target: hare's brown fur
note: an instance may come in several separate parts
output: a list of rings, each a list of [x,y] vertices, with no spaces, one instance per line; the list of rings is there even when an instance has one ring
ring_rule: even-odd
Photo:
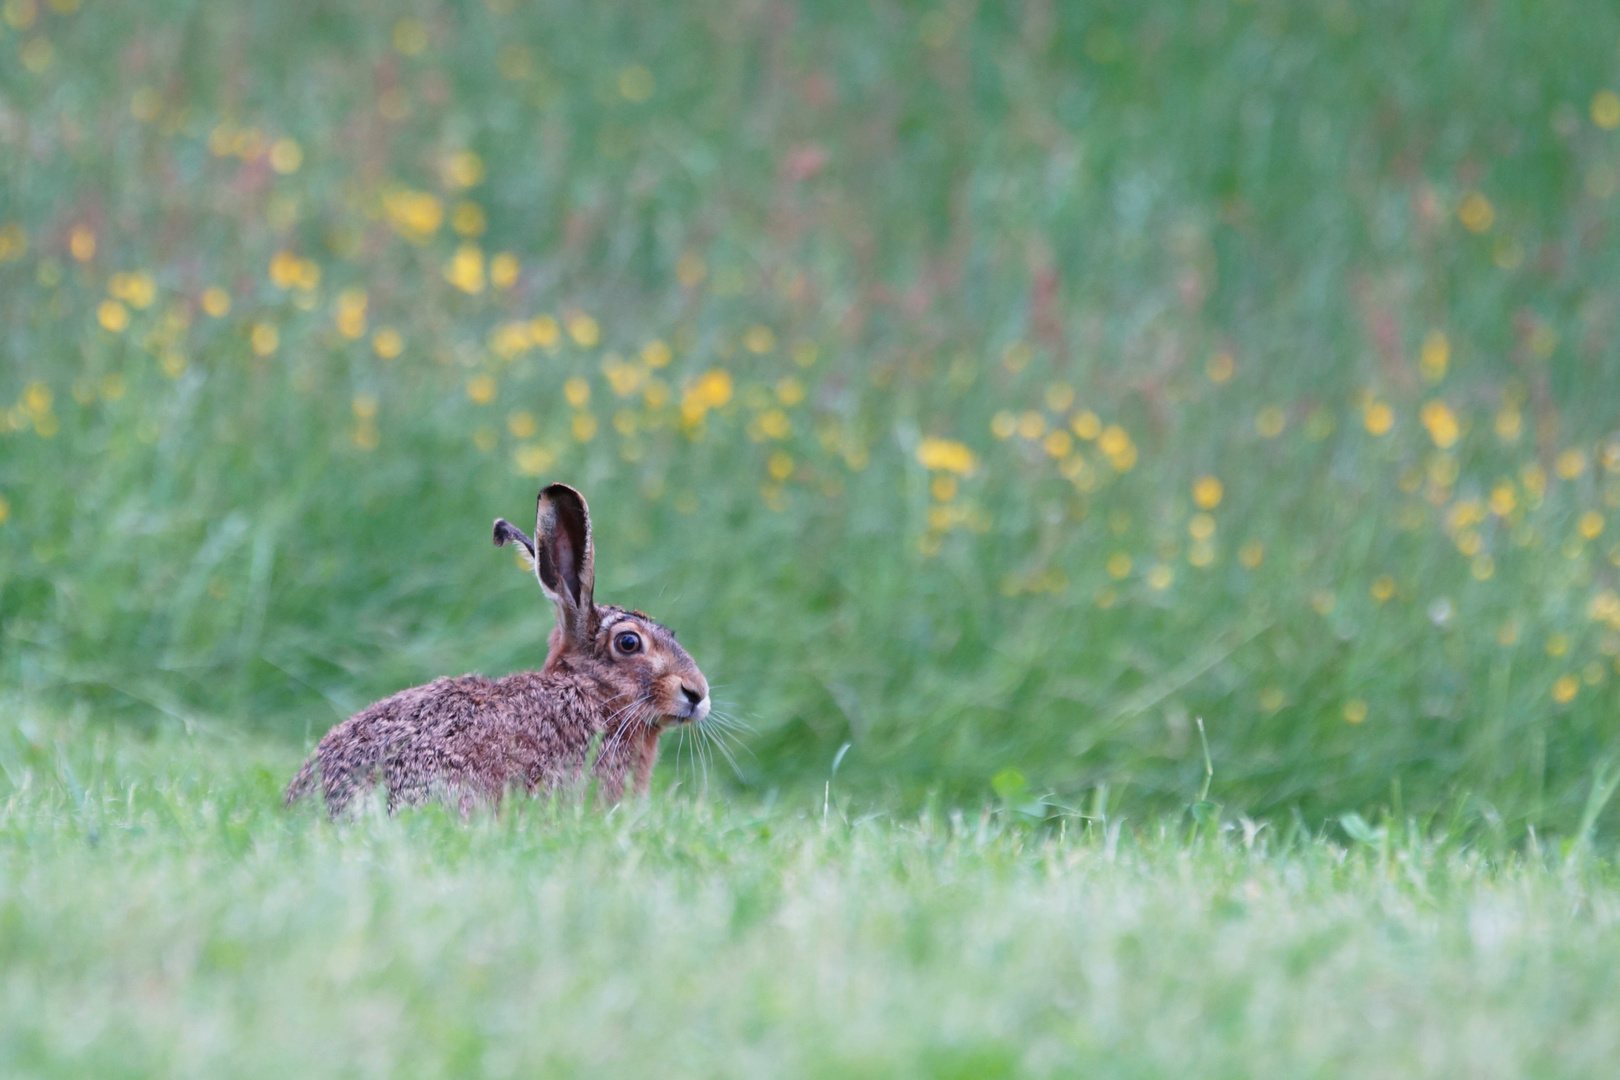
[[[530,794],[583,778],[592,750],[591,771],[606,796],[618,800],[631,777],[638,794],[646,790],[657,753],[659,731],[673,723],[701,722],[709,711],[707,681],[670,631],[641,613],[593,603],[594,559],[585,500],[569,487],[555,484],[541,491],[534,541],[503,520],[496,521],[495,543],[518,542],[559,610],[544,668],[493,680],[476,674],[437,680],[384,698],[332,728],[286,789],[288,805],[320,785],[330,814],[335,817],[381,776],[390,810],[442,796],[466,812],[479,802],[497,804],[508,788],[519,787]]]

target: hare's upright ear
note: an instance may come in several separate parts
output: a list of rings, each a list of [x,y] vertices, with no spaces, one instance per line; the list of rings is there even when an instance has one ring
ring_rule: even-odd
[[[588,642],[595,634],[596,610],[594,604],[594,556],[588,510],[585,500],[578,491],[564,484],[552,484],[541,490],[538,499],[534,544],[537,578],[557,607],[566,636],[581,644]]]

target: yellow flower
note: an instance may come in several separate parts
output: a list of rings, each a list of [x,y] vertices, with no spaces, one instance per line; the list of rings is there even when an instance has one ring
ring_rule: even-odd
[[[1544,469],[1539,465],[1533,462],[1523,467],[1520,472],[1521,483],[1526,493],[1533,502],[1539,502],[1545,494],[1547,479]]]
[[[990,427],[993,435],[997,438],[1004,440],[1011,437],[1017,430],[1018,420],[1014,414],[1005,410],[997,412],[992,418]]]
[[[1068,410],[1075,400],[1075,390],[1066,383],[1055,383],[1048,387],[1044,395],[1044,401],[1048,409],[1056,413],[1062,413]]]
[[[583,443],[593,439],[598,429],[597,419],[591,413],[577,413],[573,418],[571,424],[572,433],[576,441]]]
[[[1369,710],[1366,702],[1362,699],[1356,698],[1345,703],[1342,710],[1343,717],[1346,722],[1353,725],[1359,725],[1367,719]]]
[[[672,352],[670,348],[664,341],[655,339],[643,346],[640,355],[643,362],[650,368],[658,369],[666,366],[672,361]]]
[[[548,315],[542,315],[529,320],[529,335],[535,345],[549,350],[555,348],[560,339],[560,328],[556,319]]]
[[[1517,504],[1517,495],[1512,481],[1504,479],[1499,481],[1493,488],[1489,500],[1489,507],[1491,512],[1498,517],[1505,517],[1512,513]]]
[[[137,271],[129,274],[114,275],[115,280],[121,278],[121,289],[113,294],[136,309],[145,309],[154,302],[156,295],[156,286],[152,277],[145,272]]]
[[[564,384],[564,394],[567,401],[573,408],[578,409],[583,408],[589,402],[591,395],[591,388],[589,383],[577,375],[566,380]]]
[[[253,352],[257,355],[263,357],[273,354],[279,346],[279,330],[273,325],[261,322],[254,325],[250,332],[250,342]]]
[[[1562,479],[1571,480],[1581,475],[1585,470],[1587,462],[1586,455],[1580,449],[1568,449],[1559,454],[1555,462],[1555,471]]]
[[[4,524],[9,520],[11,513],[11,507],[9,501],[2,495],[0,495],[0,524]]]
[[[772,440],[779,440],[786,439],[791,433],[791,424],[785,412],[779,409],[770,409],[760,415],[758,422],[761,433]]]
[[[1620,630],[1620,595],[1612,589],[1603,589],[1593,597],[1589,604],[1588,615],[1592,620],[1604,622]]]
[[[396,231],[413,242],[423,242],[436,233],[442,223],[444,214],[442,202],[432,194],[405,188],[392,188],[383,195],[383,208],[384,214]]]
[[[335,323],[340,333],[351,341],[365,336],[368,298],[364,289],[350,288],[342,291],[338,296],[335,307]]]
[[[1597,537],[1604,531],[1605,523],[1603,515],[1595,511],[1588,511],[1580,517],[1577,523],[1577,530],[1582,537],[1589,540]]]
[[[1212,475],[1206,475],[1197,479],[1192,487],[1193,498],[1196,505],[1202,509],[1207,510],[1213,509],[1219,505],[1224,495],[1224,487],[1220,480]]]
[[[1595,125],[1604,130],[1613,130],[1620,126],[1620,96],[1613,91],[1604,89],[1597,92],[1593,97],[1590,108],[1590,115]]]
[[[754,325],[745,332],[743,339],[744,346],[751,352],[761,355],[771,352],[775,346],[775,337],[773,332],[767,327],[763,325]]]
[[[1122,579],[1130,574],[1133,566],[1133,561],[1129,554],[1122,552],[1116,552],[1111,554],[1106,563],[1105,568],[1109,576],[1117,580]]]
[[[523,475],[534,477],[542,476],[555,462],[555,454],[546,448],[538,445],[523,445],[514,450],[514,462],[519,472]]]
[[[94,257],[97,247],[97,240],[94,232],[88,226],[80,224],[74,227],[70,233],[69,242],[70,252],[77,261],[86,262]]]
[[[399,20],[394,26],[392,36],[393,45],[403,56],[416,56],[427,48],[429,41],[427,29],[418,19],[407,17]]]
[[[471,401],[478,405],[487,405],[495,399],[497,391],[497,385],[493,377],[487,374],[478,374],[469,380],[466,387],[466,394]]]
[[[441,176],[446,186],[455,189],[473,188],[483,180],[485,173],[484,165],[480,157],[472,151],[461,151],[447,157],[442,164]]]
[[[26,255],[28,246],[25,232],[19,223],[13,222],[0,228],[0,263],[20,259]]]
[[[1174,581],[1174,570],[1166,564],[1157,564],[1146,574],[1146,580],[1149,587],[1157,591],[1161,591],[1168,588]]]
[[[802,383],[792,376],[786,376],[779,380],[776,386],[776,392],[778,399],[784,406],[791,407],[803,401],[805,396],[805,390]]]
[[[603,358],[602,369],[615,395],[621,397],[630,397],[639,391],[647,376],[646,369],[637,363],[624,361],[615,353],[609,353]]]
[[[1421,347],[1419,365],[1424,378],[1431,383],[1438,383],[1447,373],[1450,354],[1450,343],[1446,334],[1438,330],[1432,330],[1425,337]]]
[[[517,257],[509,252],[501,252],[491,260],[489,270],[490,279],[495,288],[504,290],[515,284],[520,272],[520,263]]]
[[[1219,350],[1211,355],[1206,364],[1206,375],[1211,382],[1217,385],[1223,384],[1230,380],[1235,370],[1235,359],[1229,351]]]
[[[21,400],[28,413],[35,418],[45,415],[49,412],[54,401],[54,393],[48,385],[39,381],[31,382],[26,388]]]
[[[272,258],[269,268],[269,274],[273,284],[282,289],[297,288],[307,290],[313,289],[318,286],[320,278],[320,267],[312,260],[302,259],[285,250],[279,252]]]
[[[1388,601],[1394,594],[1396,586],[1392,575],[1384,574],[1374,580],[1369,591],[1374,600],[1381,604]]]
[[[958,483],[954,476],[942,473],[934,477],[930,484],[930,492],[933,498],[941,502],[947,502],[954,498],[958,490]]]
[[[973,472],[977,466],[976,456],[967,445],[959,441],[941,438],[926,437],[917,446],[917,459],[923,467],[931,471],[946,472],[964,476]]]
[[[733,382],[731,374],[723,369],[712,369],[699,378],[683,395],[682,407],[683,417],[690,422],[699,421],[708,410],[722,407],[732,398]]]
[[[1046,428],[1046,418],[1034,410],[1030,410],[1025,412],[1019,417],[1017,431],[1020,437],[1029,440],[1037,439],[1043,434]]]
[[[1070,425],[1075,435],[1082,439],[1089,441],[1099,438],[1103,429],[1101,422],[1097,414],[1089,410],[1082,410],[1073,417]]]
[[[1049,456],[1061,459],[1068,455],[1074,442],[1068,432],[1056,427],[1049,432],[1042,441],[1043,447]]]
[[[445,280],[465,293],[476,295],[484,290],[486,283],[483,251],[475,244],[467,243],[459,246],[443,271]]]
[[[1577,694],[1580,686],[1579,678],[1571,674],[1566,674],[1559,677],[1552,686],[1551,695],[1554,701],[1559,704],[1566,704],[1573,700]]]
[[[531,439],[538,429],[536,421],[532,413],[520,410],[512,412],[507,418],[507,426],[510,433],[515,437],[521,439]]]
[[[363,392],[354,396],[351,403],[352,412],[357,419],[364,420],[372,419],[377,415],[379,404],[377,397],[373,394]]]
[[[1420,419],[1436,446],[1441,449],[1447,449],[1456,443],[1460,435],[1460,426],[1455,416],[1444,402],[1439,400],[1432,400],[1424,404],[1420,412]]]
[[[303,152],[298,142],[290,138],[283,137],[273,143],[269,152],[269,160],[272,168],[279,174],[289,174],[297,172],[303,161]]]
[[[1382,402],[1374,400],[1369,402],[1363,410],[1363,420],[1366,431],[1375,436],[1381,436],[1385,434],[1392,428],[1394,419],[1393,411],[1390,406]]]
[[[212,317],[220,318],[229,313],[231,306],[231,298],[228,292],[220,287],[214,286],[205,289],[201,297],[201,304],[205,312]]]
[[[19,57],[24,67],[33,74],[40,74],[49,69],[55,58],[54,47],[48,38],[41,36],[35,36],[27,41],[19,51]]]
[[[404,345],[404,339],[398,331],[390,327],[381,327],[372,337],[373,350],[379,358],[386,360],[394,359],[402,353]]]
[[[129,310],[120,302],[113,300],[102,301],[97,310],[97,319],[101,326],[110,332],[119,333],[128,327],[130,320]]]
[[[600,342],[600,329],[596,320],[587,314],[577,313],[568,317],[567,324],[568,334],[575,344],[583,348],[593,347]]]
[[[478,237],[486,231],[487,221],[485,211],[475,202],[465,200],[458,203],[454,208],[451,215],[451,226],[458,234],[469,237]]]
[[[1207,541],[1214,535],[1217,525],[1214,517],[1206,513],[1200,513],[1195,515],[1189,520],[1188,527],[1189,534],[1195,541]]]
[[[1490,201],[1480,192],[1471,192],[1464,197],[1459,205],[1458,216],[1463,225],[1471,232],[1481,234],[1489,231],[1495,220],[1495,211]]]
[[[771,453],[767,463],[767,468],[771,476],[778,481],[785,481],[792,473],[794,465],[791,456],[781,450]]]

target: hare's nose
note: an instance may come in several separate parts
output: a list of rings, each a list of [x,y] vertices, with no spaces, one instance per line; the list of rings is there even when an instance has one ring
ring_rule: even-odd
[[[689,703],[694,706],[698,705],[702,700],[704,695],[698,691],[682,684],[681,689],[683,694]]]

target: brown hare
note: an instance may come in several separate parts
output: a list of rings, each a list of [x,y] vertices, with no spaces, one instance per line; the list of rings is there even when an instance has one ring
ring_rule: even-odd
[[[543,668],[494,680],[476,674],[440,679],[381,700],[330,729],[291,782],[284,797],[288,806],[320,784],[330,816],[336,817],[381,774],[390,811],[441,796],[467,814],[479,801],[497,805],[508,788],[518,786],[530,794],[583,778],[592,746],[597,747],[591,771],[605,797],[619,799],[631,774],[637,794],[645,793],[657,754],[659,734],[666,726],[700,723],[710,712],[707,680],[671,632],[642,613],[593,602],[594,560],[588,508],[579,491],[554,483],[539,492],[534,540],[502,518],[494,522],[494,544],[517,543],[558,612]]]

